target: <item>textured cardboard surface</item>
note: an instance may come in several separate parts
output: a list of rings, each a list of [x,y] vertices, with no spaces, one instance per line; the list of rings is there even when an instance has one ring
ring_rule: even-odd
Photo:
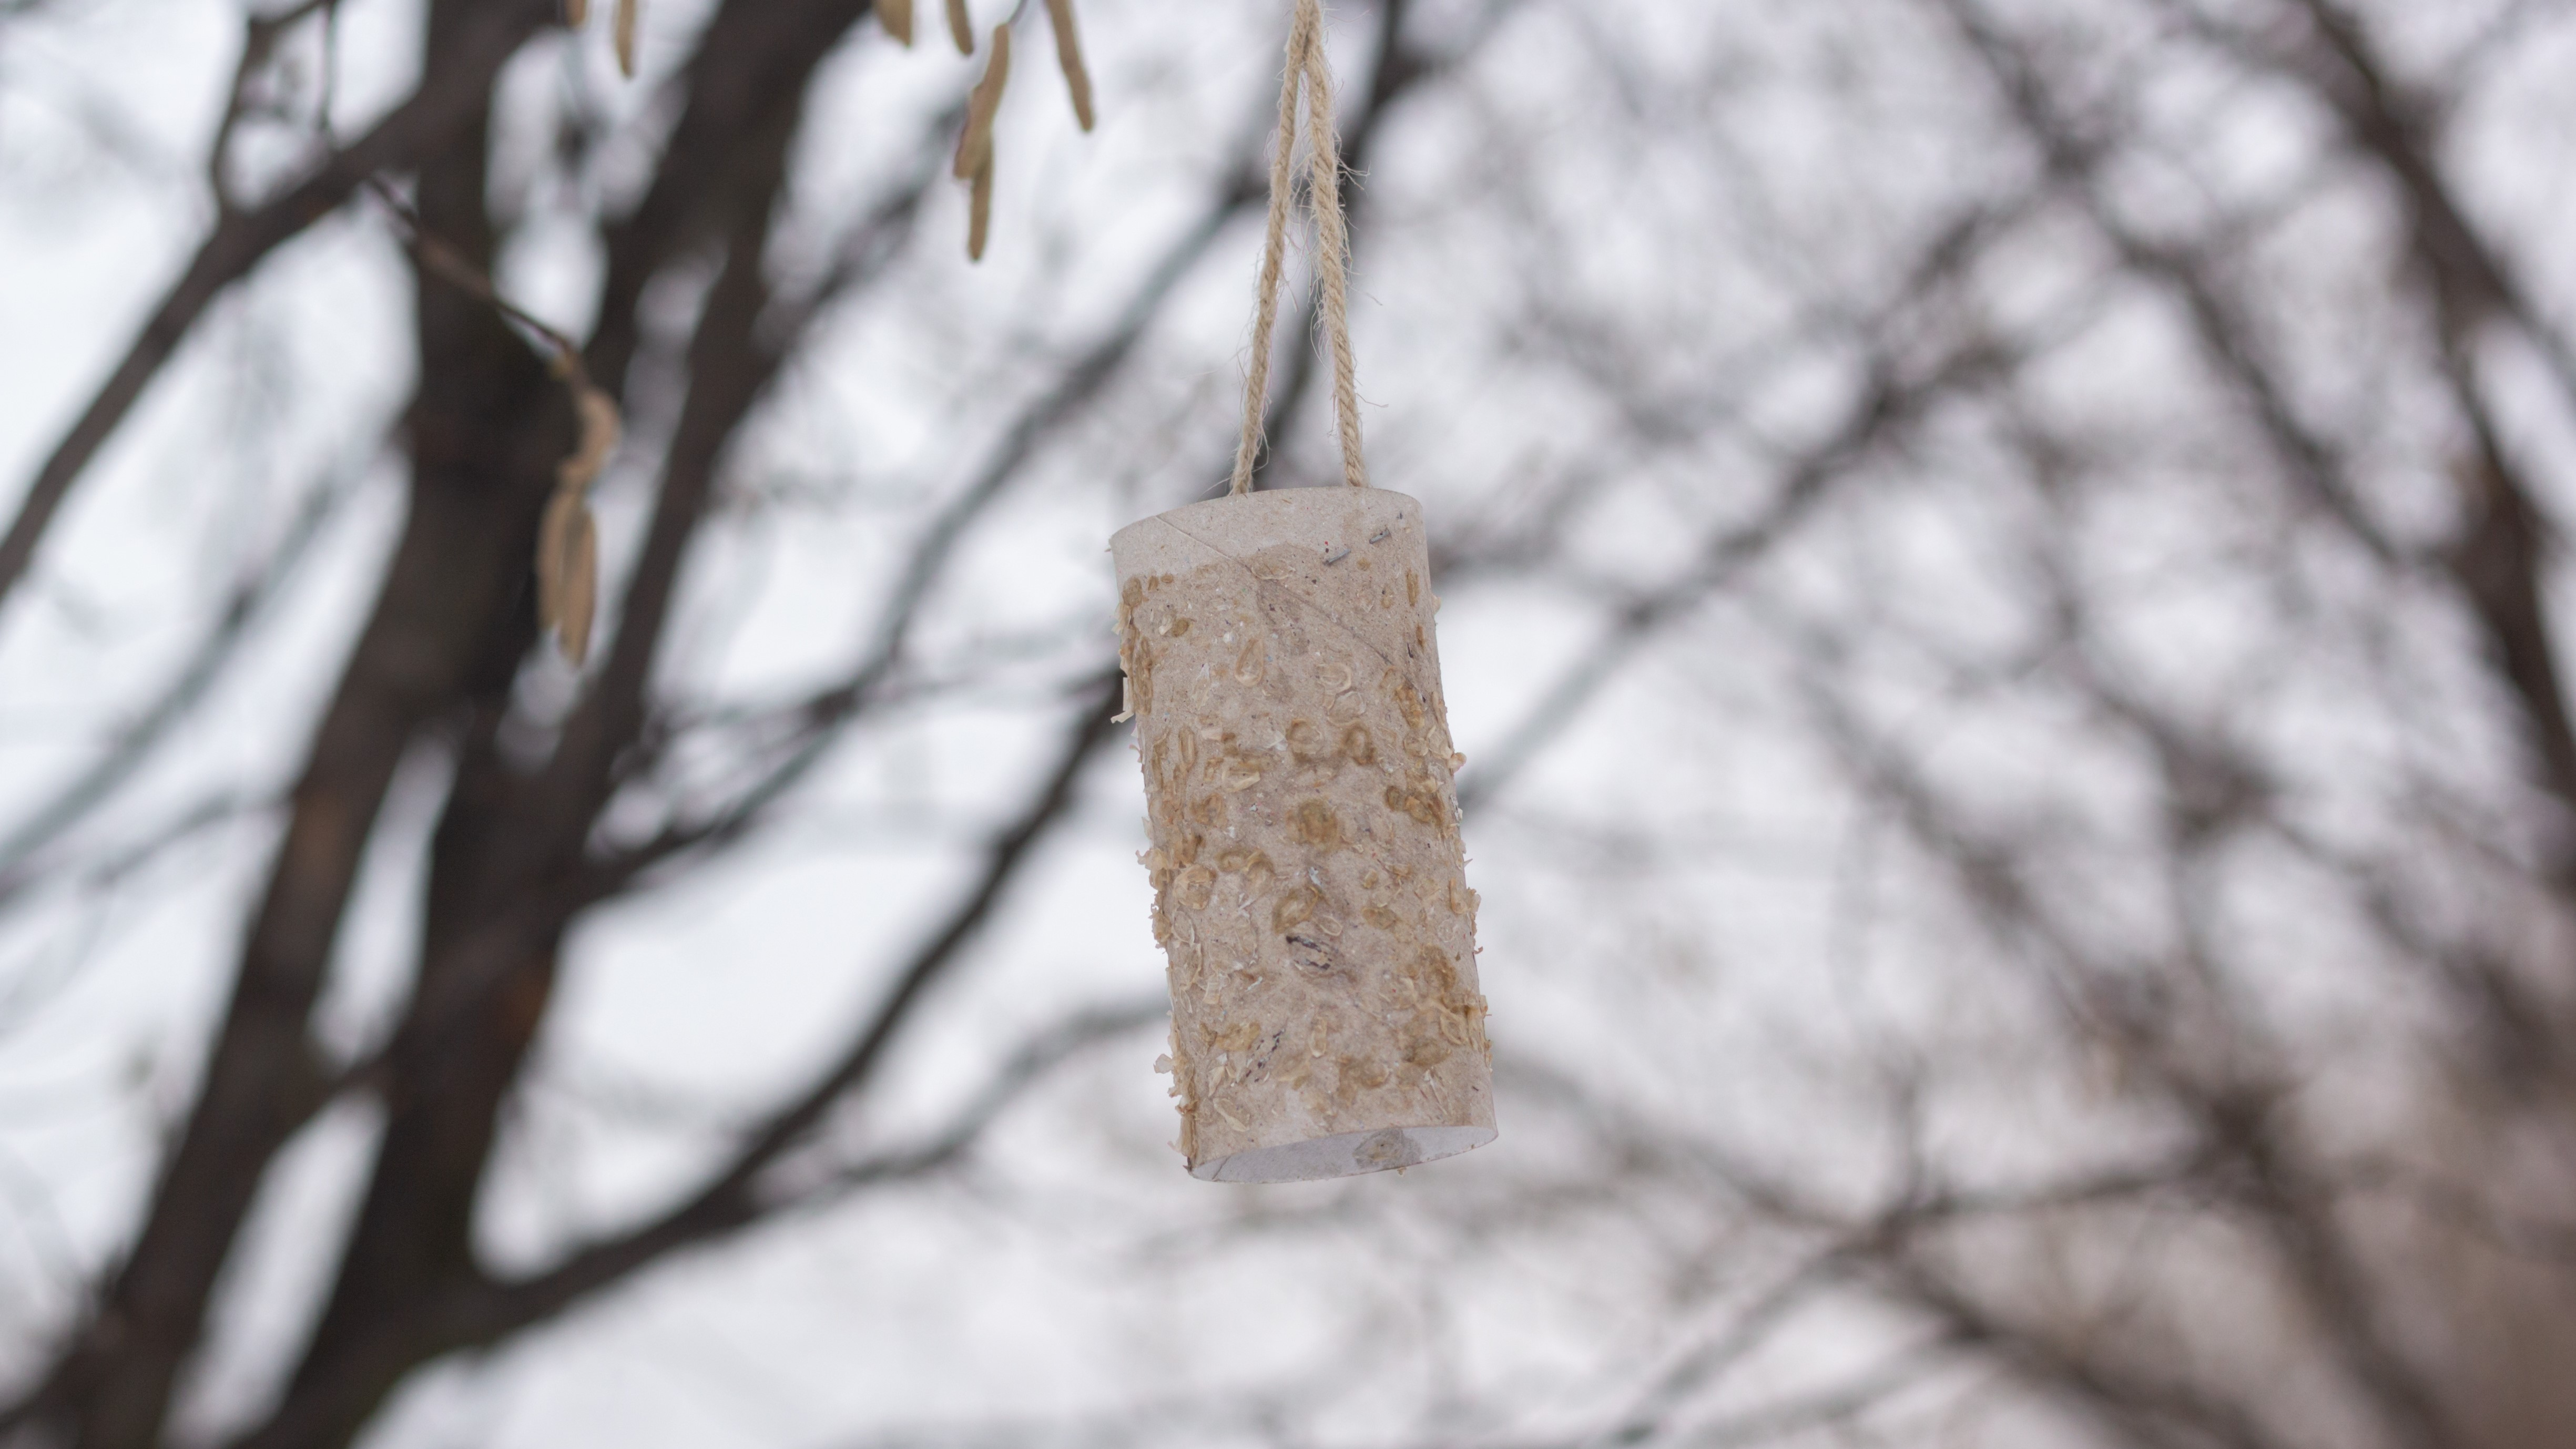
[[[1449,736],[1433,638],[1427,546],[1417,502],[1380,489],[1325,488],[1262,492],[1192,505],[1128,526],[1111,543],[1119,578],[1121,651],[1147,789],[1156,940],[1166,949],[1173,1003],[1172,1068],[1181,1113],[1180,1148],[1195,1176],[1228,1181],[1284,1181],[1400,1167],[1470,1149],[1494,1137],[1488,1046],[1474,960],[1475,894],[1465,884]]]

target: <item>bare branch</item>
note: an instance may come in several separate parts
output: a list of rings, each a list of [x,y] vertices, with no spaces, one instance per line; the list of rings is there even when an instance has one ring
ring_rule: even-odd
[[[102,754],[32,809],[0,841],[0,902],[7,902],[49,872],[50,867],[33,859],[123,786],[154,755],[176,725],[188,717],[222,675],[264,611],[292,579],[325,524],[354,492],[368,465],[362,462],[311,489],[269,554],[245,573],[189,654],[187,664],[115,734]]]
[[[492,75],[523,41],[553,15],[553,0],[510,0],[486,7],[450,50],[428,60],[429,81],[366,134],[332,156],[316,173],[264,204],[223,214],[73,425],[41,464],[0,543],[0,607],[21,582],[49,525],[75,483],[215,298],[277,248],[342,204],[369,176],[405,165],[442,144],[482,112]]]
[[[1993,375],[2005,365],[2004,349],[1982,338],[1970,340],[1912,376],[1900,375],[1886,355],[1873,358],[1867,384],[1835,430],[1791,462],[1772,499],[1753,521],[1714,534],[1701,544],[1695,563],[1679,577],[1629,598],[1574,663],[1566,667],[1496,746],[1466,772],[1459,785],[1462,809],[1498,795],[1562,732],[1653,635],[1732,582],[1802,524],[1867,457],[1922,419],[1938,400]],[[1935,255],[1952,255],[1954,248],[1940,247]]]
[[[1072,811],[1077,781],[1092,758],[1116,733],[1112,727],[1119,692],[1105,679],[1064,743],[1050,778],[1025,813],[991,843],[979,878],[942,927],[898,974],[887,996],[839,1059],[796,1095],[692,1194],[648,1223],[573,1253],[557,1266],[529,1279],[499,1284],[471,1299],[472,1341],[483,1343],[560,1312],[577,1301],[676,1251],[747,1226],[770,1208],[757,1190],[762,1174],[805,1138],[835,1105],[867,1080],[930,986],[956,965],[1046,833]]]

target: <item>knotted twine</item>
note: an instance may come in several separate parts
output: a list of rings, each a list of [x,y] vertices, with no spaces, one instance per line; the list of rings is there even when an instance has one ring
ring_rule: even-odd
[[[1291,198],[1299,95],[1304,93],[1309,141],[1308,196],[1316,224],[1316,265],[1322,328],[1332,357],[1338,440],[1347,485],[1368,487],[1362,453],[1354,363],[1347,328],[1347,234],[1341,196],[1342,173],[1328,60],[1324,48],[1321,0],[1296,0],[1287,46],[1278,117],[1279,140],[1270,171],[1265,251],[1256,289],[1256,310],[1241,435],[1229,492],[1237,496],[1250,491],[1254,463],[1262,441],[1262,415],[1266,397]]]

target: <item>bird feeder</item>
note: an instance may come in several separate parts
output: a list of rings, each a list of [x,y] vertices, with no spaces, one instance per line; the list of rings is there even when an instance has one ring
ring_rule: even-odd
[[[1482,998],[1475,963],[1476,893],[1466,886],[1449,736],[1433,634],[1435,608],[1421,508],[1411,497],[1370,488],[1328,487],[1245,493],[1182,507],[1125,527],[1111,541],[1120,590],[1121,657],[1146,785],[1155,939],[1166,951],[1173,1012],[1169,1066],[1180,1108],[1179,1148],[1196,1178],[1234,1182],[1284,1182],[1399,1168],[1467,1151],[1496,1137]]]

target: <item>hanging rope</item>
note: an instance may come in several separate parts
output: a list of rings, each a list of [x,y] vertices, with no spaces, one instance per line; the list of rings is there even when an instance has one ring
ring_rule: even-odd
[[[1287,45],[1278,121],[1279,138],[1270,173],[1265,250],[1256,290],[1256,310],[1242,429],[1229,493],[1248,493],[1260,444],[1291,197],[1299,94],[1304,93],[1309,144],[1308,195],[1315,214],[1318,288],[1323,330],[1332,359],[1338,435],[1346,482],[1352,487],[1368,487],[1362,455],[1354,364],[1347,329],[1347,234],[1341,199],[1342,174],[1320,0],[1297,0]]]

